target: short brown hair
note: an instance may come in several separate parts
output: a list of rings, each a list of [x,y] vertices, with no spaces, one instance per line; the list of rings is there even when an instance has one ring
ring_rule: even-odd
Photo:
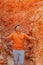
[[[17,26],[21,26],[20,25],[16,25],[15,28],[16,30]]]

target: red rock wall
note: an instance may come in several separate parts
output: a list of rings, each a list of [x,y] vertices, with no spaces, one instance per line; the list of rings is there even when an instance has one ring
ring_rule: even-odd
[[[12,33],[10,32],[14,31],[14,29],[15,25],[20,24],[22,28],[22,30],[28,32],[29,33],[30,31],[30,35],[31,35],[39,39],[38,42],[33,42],[32,40],[32,43],[36,43],[34,45],[34,51],[35,61],[36,65],[43,65],[43,0],[0,0],[0,33],[3,37],[3,35],[6,36],[10,34],[8,33]],[[36,45],[36,46],[35,47],[35,45]]]

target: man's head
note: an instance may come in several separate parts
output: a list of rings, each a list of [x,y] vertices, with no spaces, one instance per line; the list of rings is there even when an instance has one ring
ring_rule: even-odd
[[[18,24],[15,28],[15,31],[19,31],[20,33],[21,29],[20,24],[19,26]]]

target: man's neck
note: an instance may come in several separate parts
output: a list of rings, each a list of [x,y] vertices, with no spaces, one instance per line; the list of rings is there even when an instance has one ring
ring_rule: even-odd
[[[19,34],[22,32],[20,31],[15,31]]]

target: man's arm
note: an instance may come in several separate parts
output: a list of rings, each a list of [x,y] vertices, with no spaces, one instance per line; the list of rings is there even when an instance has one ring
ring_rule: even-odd
[[[7,39],[7,37],[0,37],[0,39]]]
[[[38,41],[39,40],[31,36],[28,36],[26,33],[25,36],[28,40],[29,39]]]
[[[10,42],[11,40],[7,37],[1,37],[0,39],[7,41],[5,42]]]
[[[0,39],[8,39],[8,37],[0,37]]]
[[[0,35],[0,39],[12,39],[13,38],[13,34],[10,34],[10,35],[6,37],[1,37]]]

